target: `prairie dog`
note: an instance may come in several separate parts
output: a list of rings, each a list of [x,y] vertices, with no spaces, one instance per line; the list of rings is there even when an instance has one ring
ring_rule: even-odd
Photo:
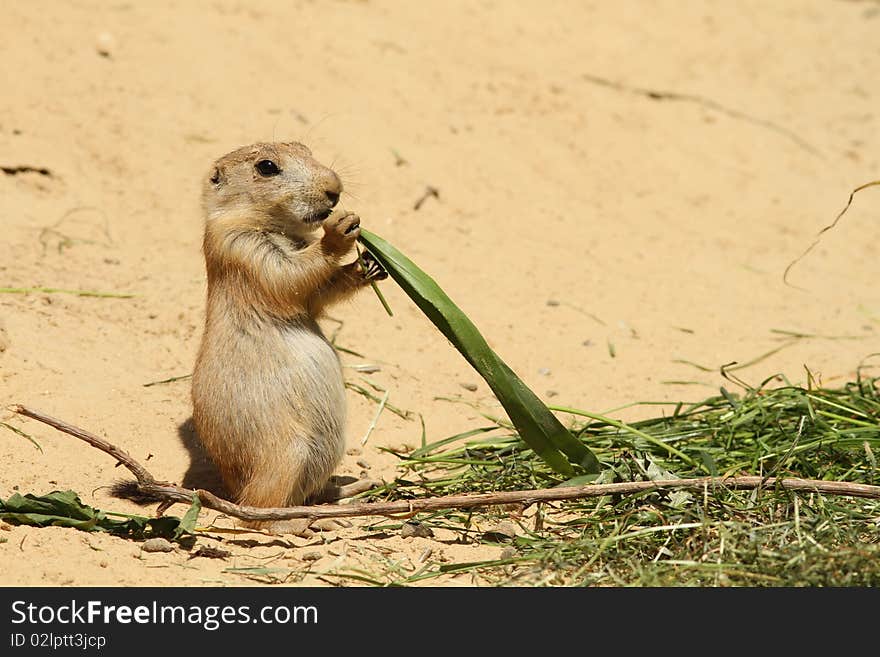
[[[259,143],[240,148],[218,159],[203,182],[204,250],[208,284],[205,328],[192,379],[193,418],[198,438],[218,468],[230,495],[240,504],[263,507],[300,505],[323,488],[344,454],[346,407],[343,377],[338,356],[316,321],[325,308],[388,274],[366,253],[363,262],[339,263],[350,252],[360,232],[358,215],[347,212],[331,214],[344,188],[336,173],[315,160],[307,146],[293,143]],[[324,228],[320,239],[313,235],[320,226]],[[248,523],[254,528],[272,523]]]

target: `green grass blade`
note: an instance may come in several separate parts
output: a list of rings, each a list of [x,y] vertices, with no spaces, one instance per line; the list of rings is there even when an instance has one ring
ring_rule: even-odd
[[[618,420],[602,415],[582,410],[569,407],[557,406],[552,406],[553,410],[555,410],[589,418],[630,433],[637,436],[679,458],[690,465],[694,466],[698,465],[695,461],[679,450],[672,446],[646,433]]]
[[[32,443],[41,453],[43,452],[42,448],[38,442],[31,436],[20,429],[14,426],[4,422],[0,422],[0,426],[4,427],[23,437]]]
[[[554,470],[567,476],[573,475],[572,462],[589,472],[599,472],[599,464],[594,454],[568,431],[548,408],[516,375],[488,345],[476,327],[432,279],[392,245],[371,232],[362,229],[359,239],[422,311],[485,380],[504,408],[523,440]]]
[[[136,297],[133,294],[110,293],[97,291],[55,288],[49,287],[28,287],[22,288],[4,287],[0,287],[0,293],[22,294],[39,293],[61,293],[70,294],[83,297],[116,298],[126,299]]]

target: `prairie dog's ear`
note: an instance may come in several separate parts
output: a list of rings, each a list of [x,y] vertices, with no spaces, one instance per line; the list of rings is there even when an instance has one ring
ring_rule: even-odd
[[[224,182],[224,178],[219,168],[215,168],[210,178],[210,182],[215,186],[219,186]]]

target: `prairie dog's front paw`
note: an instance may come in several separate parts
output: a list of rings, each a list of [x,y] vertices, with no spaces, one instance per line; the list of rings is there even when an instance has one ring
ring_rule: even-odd
[[[277,521],[273,522],[268,528],[269,532],[277,535],[290,534],[307,538],[313,536],[313,532],[310,530],[311,520],[306,519],[296,519]]]
[[[322,241],[329,252],[335,255],[344,255],[349,251],[360,234],[360,217],[350,211],[335,217],[331,216],[324,222],[323,227],[325,232]]]
[[[362,269],[361,274],[366,282],[383,280],[388,277],[388,273],[384,268],[375,258],[370,252],[366,251],[361,255]]]

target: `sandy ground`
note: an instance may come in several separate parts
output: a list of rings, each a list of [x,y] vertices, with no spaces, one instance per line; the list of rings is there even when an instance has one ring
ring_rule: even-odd
[[[694,400],[717,391],[720,364],[750,360],[785,344],[781,351],[737,373],[753,384],[779,371],[803,384],[807,367],[828,385],[852,375],[862,357],[880,350],[880,297],[876,282],[878,191],[865,190],[838,228],[790,273],[796,288],[782,283],[785,267],[841,209],[852,187],[880,177],[879,3],[866,1],[732,2],[432,2],[383,1],[58,3],[46,8],[3,0],[0,23],[3,88],[0,97],[0,286],[57,288],[133,294],[129,299],[82,297],[61,293],[0,294],[0,403],[24,403],[109,437],[162,477],[179,481],[191,464],[178,432],[191,414],[187,380],[144,388],[144,384],[190,372],[201,333],[205,285],[201,251],[200,180],[215,157],[255,140],[300,140],[340,173],[347,187],[342,204],[432,274],[529,386],[547,401],[601,412],[639,400]],[[457,543],[453,534],[411,539],[377,529],[375,519],[307,539],[225,534],[199,541],[234,553],[227,561],[190,557],[185,551],[146,555],[134,541],[68,530],[3,527],[0,538],[0,582],[4,585],[254,585],[231,567],[272,566],[291,571],[290,583],[322,584],[321,572],[350,569],[411,571],[430,547],[432,561],[498,558],[499,546]],[[389,403],[423,416],[429,441],[481,425],[472,407],[439,399],[453,397],[495,408],[487,387],[390,280],[382,285],[395,314],[390,319],[370,292],[333,311],[339,344],[364,356],[342,355],[350,382],[367,380],[390,390]],[[123,476],[109,457],[47,427],[6,413],[1,419],[32,434],[43,451],[0,426],[0,496],[70,488],[99,508],[138,513],[137,506],[110,497],[105,486]],[[385,411],[365,447],[359,446],[377,405],[350,390],[349,452],[340,471],[393,479],[396,463],[378,447],[418,443],[422,427]],[[427,185],[440,191],[414,211]],[[382,367],[368,376],[352,368],[365,363]],[[790,344],[779,330],[807,334]],[[471,585],[466,575],[443,583]]]

